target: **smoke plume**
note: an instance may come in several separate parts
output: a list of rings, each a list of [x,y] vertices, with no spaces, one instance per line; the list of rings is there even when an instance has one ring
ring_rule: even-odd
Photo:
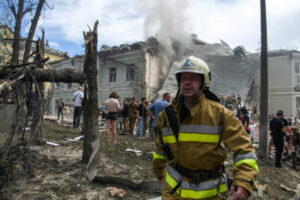
[[[144,27],[145,33],[145,37],[148,38],[152,36],[156,37],[165,52],[170,59],[180,60],[182,57],[186,48],[191,44],[190,35],[192,32],[192,20],[188,18],[187,8],[192,5],[192,0],[183,1],[181,0],[158,0],[144,1],[136,0],[136,6],[139,11],[145,16]]]

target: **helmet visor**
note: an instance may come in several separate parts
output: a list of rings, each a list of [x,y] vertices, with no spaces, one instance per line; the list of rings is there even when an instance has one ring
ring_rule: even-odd
[[[186,68],[181,68],[176,71],[175,74],[184,73],[191,73],[204,74],[202,70],[191,68],[190,68],[184,67]]]

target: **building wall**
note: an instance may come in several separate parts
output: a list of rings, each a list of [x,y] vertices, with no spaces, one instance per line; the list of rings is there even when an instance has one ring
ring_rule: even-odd
[[[63,98],[65,105],[69,107],[70,108],[70,112],[65,114],[65,118],[67,118],[72,119],[73,115],[73,108],[74,104],[72,98],[73,98],[73,94],[77,89],[80,85],[77,83],[66,83],[58,82],[60,83],[55,83],[54,82],[53,87],[54,88],[50,87],[47,92],[50,97],[52,97],[50,101],[48,114],[55,115],[57,115],[57,104],[56,100],[59,98]],[[75,58],[71,58],[60,61],[54,62],[50,64],[52,68],[59,69],[70,68],[82,70],[84,59],[83,61],[83,57],[73,57]]]
[[[143,56],[143,51],[138,50],[136,51],[132,51],[109,56],[98,60],[98,85],[98,94],[99,92],[98,98],[99,104],[103,104],[106,99],[108,98],[110,93],[114,91],[118,94],[121,100],[128,99],[134,97],[140,99],[142,95],[142,90],[143,78],[142,74],[145,69],[145,62]],[[126,63],[128,65],[133,64],[134,72],[134,80],[128,81],[126,79],[128,66],[125,65]],[[110,68],[116,68],[116,82],[109,82],[110,72]],[[120,64],[124,62],[125,64]],[[114,61],[110,60],[113,59]]]
[[[153,55],[153,54],[149,52],[145,52],[145,60],[146,64],[145,77],[145,88],[144,96],[149,99],[156,95],[161,86],[160,81],[161,83],[162,76],[166,77],[166,73],[162,72],[161,68],[164,68],[164,66],[162,66],[161,60],[157,55]]]
[[[297,83],[297,79],[295,71],[295,63],[300,63],[300,53],[294,52],[288,52],[290,53],[283,52],[281,56],[280,54],[273,56],[269,56],[268,61],[269,70],[268,68],[269,80],[268,78],[269,86],[269,113],[275,114],[279,110],[283,110],[285,115],[289,117],[291,115],[300,117],[296,107],[297,101],[297,97],[300,97],[300,90],[295,90]]]
[[[103,105],[104,101],[108,98],[111,92],[116,92],[119,96],[121,101],[135,97],[139,100],[144,96],[148,99],[161,88],[159,82],[161,78],[161,72],[160,59],[144,49],[138,49],[136,50],[132,50],[125,52],[115,53],[107,55],[103,53],[99,52],[97,61],[98,71],[98,104]],[[63,98],[65,102],[70,108],[70,116],[72,118],[73,108],[72,96],[79,84],[72,83],[71,87],[64,83],[55,83],[55,88],[51,102],[51,114],[56,116],[57,110],[56,99]],[[67,59],[62,61],[54,62],[50,65],[54,68],[59,69],[67,68],[82,69],[84,63],[84,57],[79,57],[77,58]],[[116,81],[111,83],[109,79],[111,68],[116,68]],[[127,74],[130,67],[134,67],[134,80],[127,80]]]

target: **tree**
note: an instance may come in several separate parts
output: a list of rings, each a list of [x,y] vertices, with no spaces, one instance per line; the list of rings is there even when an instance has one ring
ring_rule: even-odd
[[[33,39],[39,17],[42,9],[45,4],[45,0],[39,0],[37,5],[28,36],[27,35],[24,54],[21,63],[19,58],[20,50],[20,42],[24,40],[20,36],[20,32],[23,18],[26,13],[34,10],[33,4],[27,4],[33,1],[28,1],[26,5],[26,0],[18,0],[18,4],[14,4],[13,0],[7,0],[8,3],[15,20],[14,36],[13,43],[13,51],[10,65],[0,69],[0,78],[7,80],[1,86],[10,86],[14,88],[17,106],[16,113],[16,118],[13,122],[10,131],[9,136],[4,146],[0,148],[0,163],[5,163],[10,155],[11,148],[26,147],[26,142],[24,137],[25,129],[27,125],[28,113],[26,107],[27,91],[34,86],[36,89],[36,100],[29,142],[34,145],[38,145],[43,143],[42,139],[41,126],[43,121],[44,107],[44,97],[43,82],[47,81],[56,82],[72,82],[85,83],[86,87],[86,110],[84,117],[83,133],[85,136],[83,147],[83,151],[82,160],[87,163],[92,153],[92,148],[91,143],[96,139],[96,135],[98,128],[98,119],[97,108],[98,104],[97,71],[97,30],[98,22],[95,23],[94,30],[84,33],[86,53],[84,65],[84,72],[77,70],[70,69],[58,70],[50,69],[46,70],[42,68],[47,60],[44,56],[43,50],[44,44],[44,32],[41,39],[34,41]],[[15,135],[22,136],[22,141],[14,146],[12,141]],[[1,173],[4,166],[8,168],[12,165],[8,163],[0,166]],[[32,52],[32,42],[35,42],[35,51]],[[30,56],[35,56],[34,61],[30,61]],[[2,175],[0,172],[0,178]],[[15,9],[17,6],[18,10]]]
[[[86,32],[88,33],[83,32],[85,43],[85,57],[83,69],[84,72],[87,76],[87,83],[85,89],[86,96],[85,94],[86,101],[84,109],[84,119],[83,132],[84,136],[83,151],[82,160],[86,163],[88,163],[90,157],[93,151],[91,143],[96,140],[96,134],[98,131],[98,109],[97,111],[98,103],[98,97],[97,74],[98,74],[97,67],[97,31],[98,21],[96,21],[93,31]]]
[[[13,49],[11,61],[12,64],[19,64],[20,52],[20,46],[21,32],[21,28],[22,22],[24,15],[32,10],[32,4],[29,4],[24,10],[24,4],[25,4],[24,0],[19,0],[18,3],[18,8],[16,11],[16,7],[13,1],[9,1],[9,0],[6,2],[8,3],[15,20],[14,31]]]

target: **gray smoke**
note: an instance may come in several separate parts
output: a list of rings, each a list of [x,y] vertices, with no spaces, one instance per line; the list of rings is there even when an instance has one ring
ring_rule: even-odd
[[[136,6],[139,11],[144,14],[145,18],[144,27],[145,33],[145,37],[148,38],[152,36],[156,37],[167,57],[171,60],[180,60],[189,46],[191,41],[190,39],[190,35],[192,31],[192,19],[189,19],[187,11],[187,8],[192,5],[192,0],[185,1],[179,0],[153,0],[147,1],[135,0]]]

